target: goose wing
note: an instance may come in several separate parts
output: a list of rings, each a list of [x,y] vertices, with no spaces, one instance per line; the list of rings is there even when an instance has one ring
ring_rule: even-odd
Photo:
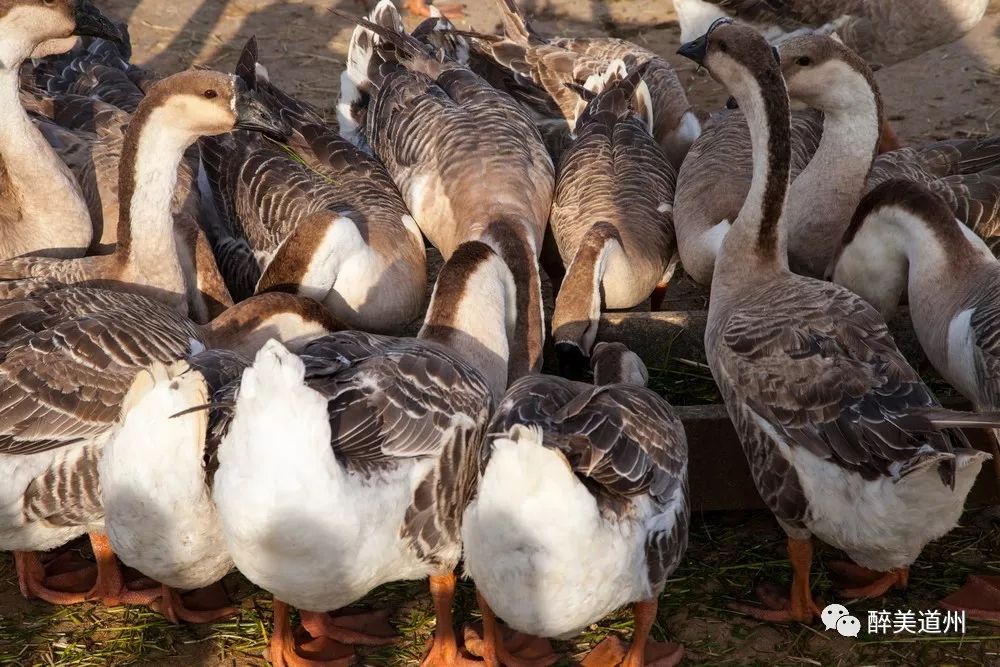
[[[863,299],[836,285],[796,277],[794,287],[784,282],[772,289],[762,288],[706,334],[712,369],[745,449],[759,490],[769,506],[785,520],[800,521],[807,509],[797,477],[775,443],[805,450],[819,458],[871,481],[882,477],[899,478],[924,452],[952,452],[955,443],[968,444],[958,431],[939,431],[919,415],[939,403],[897,349],[882,318]],[[948,460],[938,469],[944,482],[951,485],[954,477],[954,460]]]
[[[646,541],[647,562],[651,581],[660,586],[679,563],[687,542],[688,499],[687,494],[687,444],[683,426],[663,399],[647,388],[625,385],[591,386],[549,376],[526,376],[511,386],[490,425],[489,434],[507,433],[516,425],[540,428],[545,445],[563,453],[574,471],[592,491],[603,511],[624,516],[633,500],[646,495],[665,512],[671,511],[676,515],[672,521],[652,522]],[[485,468],[492,452],[488,443],[482,450],[481,468]]]
[[[355,332],[348,332],[322,337],[308,345],[302,356],[306,366],[306,383],[327,397],[333,448],[339,460],[349,469],[364,475],[397,466],[402,460],[432,458],[438,463],[417,489],[405,520],[404,534],[424,557],[434,558],[440,548],[459,539],[458,521],[475,488],[478,450],[492,406],[491,392],[481,375],[443,347],[416,340],[385,337]]]
[[[97,436],[118,418],[119,404],[129,390],[135,371],[151,361],[170,363],[187,355],[200,339],[199,330],[186,319],[143,297],[121,294],[112,296],[101,290],[77,290],[50,293],[32,304],[23,304],[16,327],[37,332],[26,333],[7,346],[0,362],[0,452],[7,455],[37,453]],[[15,309],[14,305],[5,303],[4,310]]]

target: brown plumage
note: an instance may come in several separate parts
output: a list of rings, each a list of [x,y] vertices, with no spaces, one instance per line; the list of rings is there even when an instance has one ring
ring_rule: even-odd
[[[465,240],[480,239],[493,245],[503,256],[518,257],[510,266],[518,285],[518,326],[520,333],[512,342],[511,379],[540,368],[544,330],[537,260],[551,205],[554,178],[552,162],[531,119],[516,102],[458,63],[431,57],[420,42],[386,27],[364,21],[353,36],[347,76],[350,83],[342,89],[341,107],[349,107],[364,99],[369,99],[364,129],[366,140],[392,176],[419,227],[446,258]],[[391,11],[375,17],[389,25],[395,25]],[[377,43],[367,31],[378,34]]]
[[[676,259],[672,213],[675,173],[647,128],[650,99],[644,76],[648,69],[642,66],[628,75],[607,73],[619,77],[591,100],[577,122],[576,137],[560,158],[550,225],[567,273],[557,295],[552,325],[557,351],[567,346],[570,357],[588,356],[596,336],[601,306],[618,309],[631,308],[646,300],[657,286],[666,284]]]
[[[210,233],[229,285],[239,293],[237,299],[256,291],[280,290],[307,295],[325,302],[336,316],[355,327],[372,331],[394,332],[416,319],[424,298],[426,275],[423,241],[396,188],[380,162],[349,144],[314,109],[290,96],[262,76],[257,76],[257,43],[252,39],[245,48],[237,70],[283,117],[293,130],[286,147],[246,132],[202,140],[202,155],[222,219]]]

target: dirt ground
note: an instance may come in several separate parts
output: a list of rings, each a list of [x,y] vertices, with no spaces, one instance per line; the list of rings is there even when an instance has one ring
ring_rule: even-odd
[[[970,622],[965,635],[866,635],[857,640],[841,638],[818,627],[760,625],[726,610],[727,602],[747,597],[756,580],[788,577],[782,534],[768,515],[734,513],[695,517],[688,559],[666,588],[656,635],[686,644],[690,665],[1000,665],[1000,628]],[[364,0],[313,0],[307,3],[258,0],[168,2],[164,0],[96,0],[103,10],[129,23],[137,60],[165,74],[196,64],[229,70],[246,37],[257,34],[262,60],[278,83],[328,112],[334,107],[351,28],[327,11],[332,6],[354,14],[366,10]],[[23,600],[18,593],[11,558],[0,553],[0,665],[232,665],[259,664],[270,627],[270,600],[237,575],[227,578],[228,591],[242,604],[240,616],[208,627],[174,627],[142,608],[103,610],[91,605],[62,609]],[[877,73],[890,119],[904,143],[1000,132],[1000,0],[993,0],[986,19],[963,40]],[[726,97],[709,77],[675,55],[679,34],[670,0],[524,0],[539,29],[550,34],[610,34],[631,39],[667,56],[679,71],[693,103],[712,110]],[[848,605],[865,627],[868,610],[932,609],[935,601],[959,585],[970,572],[1000,574],[1000,533],[995,526],[977,527],[968,516],[967,525],[928,549],[913,569],[911,588],[883,599]],[[365,665],[416,665],[433,625],[429,600],[421,583],[386,586],[366,601],[375,606],[391,606],[404,638],[398,646],[366,654]],[[559,649],[577,658],[609,632],[628,633],[631,627],[626,614],[618,614]],[[492,0],[466,0],[469,26],[491,32],[498,23]],[[474,617],[471,587],[463,586],[459,599],[458,622]],[[830,584],[821,565],[815,581],[816,594],[827,595]],[[831,550],[819,550],[819,562],[833,557]]]

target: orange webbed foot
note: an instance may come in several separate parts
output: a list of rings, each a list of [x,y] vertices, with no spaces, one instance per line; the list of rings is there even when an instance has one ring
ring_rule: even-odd
[[[460,2],[442,2],[434,4],[434,7],[445,17],[451,20],[461,19],[465,17],[465,5]],[[408,12],[418,16],[427,17],[432,15],[427,0],[406,0],[404,7]]]
[[[496,656],[503,667],[549,667],[559,660],[548,639],[515,631],[509,627],[498,624],[500,631],[500,640],[496,648]],[[465,646],[469,653],[479,657],[484,657],[486,648],[481,625],[477,624],[467,624],[464,629]]]
[[[274,626],[268,649],[265,656],[275,667],[349,667],[356,663],[356,655],[351,647],[325,636],[312,637],[303,626],[292,631],[289,616],[289,605],[274,598]],[[303,617],[307,617],[311,614],[318,615],[314,612],[303,612]]]
[[[599,644],[579,663],[580,667],[617,667],[625,664],[629,650],[629,645],[616,636],[610,635]],[[683,659],[684,649],[682,645],[669,642],[659,642],[649,639],[646,644],[643,659],[640,664],[646,667],[675,667]]]
[[[947,610],[956,611],[964,611],[968,618],[984,621],[1000,622],[1000,576],[982,575],[971,575],[964,586],[940,601],[940,605]]]
[[[228,596],[220,582],[207,587],[199,589],[183,594],[174,588],[162,586],[162,595],[150,604],[151,608],[161,613],[174,624],[182,622],[197,624],[210,623],[234,614],[238,611],[231,604]]]
[[[300,611],[301,624],[312,637],[325,637],[344,644],[354,645],[379,646],[391,644],[397,641],[398,633],[389,622],[390,610],[364,610],[349,608],[327,613]]]
[[[827,564],[834,577],[834,581],[837,592],[840,597],[851,600],[856,599],[880,597],[886,594],[891,588],[904,589],[908,586],[908,567],[884,572],[879,572],[868,569],[847,561],[834,561]]]
[[[804,595],[795,596],[793,590],[792,597],[774,584],[759,584],[755,591],[761,604],[757,605],[745,603],[730,603],[726,606],[730,609],[747,615],[764,622],[785,623],[797,622],[806,624],[810,624],[820,616],[823,605],[820,601]]]

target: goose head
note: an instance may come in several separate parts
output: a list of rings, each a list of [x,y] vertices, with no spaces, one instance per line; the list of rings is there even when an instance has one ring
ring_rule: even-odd
[[[639,356],[622,343],[614,342],[600,342],[595,347],[590,360],[594,378],[594,384],[600,386],[614,384],[623,384],[646,387],[649,377],[647,368]]]
[[[821,35],[808,35],[787,41],[780,46],[779,51],[783,73],[790,97],[811,107],[827,112],[848,112],[871,99],[877,88],[871,68],[859,55],[832,37]]]
[[[727,88],[741,105],[753,82],[765,82],[779,72],[779,53],[756,31],[748,26],[738,24],[725,17],[713,22],[706,33],[697,39],[682,45],[677,53],[688,58],[707,69],[713,78]]]
[[[256,131],[282,139],[290,135],[290,129],[277,110],[268,107],[241,77],[210,70],[188,70],[165,78],[151,87],[139,108],[155,120],[163,132],[172,132],[184,143],[188,144],[200,137],[221,134],[240,129]]]
[[[0,67],[14,68],[29,57],[40,44],[54,40],[66,51],[74,42],[66,39],[72,36],[94,36],[118,42],[122,42],[122,37],[115,24],[88,0],[0,0]],[[49,48],[48,53],[55,53]]]

